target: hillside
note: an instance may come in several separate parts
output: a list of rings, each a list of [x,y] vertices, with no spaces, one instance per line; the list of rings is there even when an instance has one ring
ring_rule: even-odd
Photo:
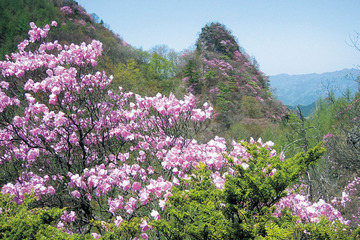
[[[231,137],[237,138],[236,134],[243,135],[240,137],[248,137],[239,132],[235,133],[234,128],[242,127],[249,135],[258,136],[274,121],[278,121],[286,112],[285,106],[275,100],[270,92],[268,77],[261,72],[255,62],[238,44],[231,32],[223,25],[219,23],[210,23],[203,28],[196,43],[197,48],[195,52],[184,57],[187,62],[184,68],[182,81],[186,84],[187,91],[193,93],[202,101],[209,101],[214,107],[217,115],[213,127],[213,132],[220,135],[227,131],[233,133]]]
[[[62,43],[68,44],[73,43],[90,42],[91,38],[99,40],[103,43],[105,58],[114,63],[125,60],[129,54],[122,39],[117,36],[108,29],[101,23],[96,22],[92,16],[81,6],[74,1],[70,0],[5,0],[0,2],[1,21],[0,22],[0,59],[4,59],[4,55],[16,50],[17,44],[26,36],[30,28],[28,23],[33,22],[38,26],[41,27],[54,21],[58,21],[59,25],[47,38],[51,41],[58,40]]]
[[[208,130],[208,136],[217,135],[223,136],[231,134],[231,138],[249,138],[250,136],[259,137],[274,121],[278,121],[286,112],[286,108],[274,99],[270,90],[268,77],[261,72],[254,59],[249,56],[238,44],[236,39],[226,27],[219,23],[212,23],[205,26],[202,30],[196,43],[196,51],[185,50],[183,54],[177,53],[166,46],[157,46],[148,52],[137,49],[126,43],[118,35],[107,29],[105,24],[94,14],[90,14],[76,2],[71,0],[36,0],[31,2],[19,0],[1,2],[0,8],[4,13],[3,18],[8,24],[1,24],[0,53],[8,53],[14,50],[20,40],[29,28],[28,24],[32,21],[41,27],[55,19],[60,25],[48,36],[50,41],[58,40],[62,44],[89,42],[93,39],[100,40],[103,44],[103,56],[97,69],[101,69],[114,76],[113,88],[123,87],[127,91],[131,91],[143,95],[154,95],[158,92],[168,95],[171,91],[176,97],[181,97],[186,93],[194,94],[200,103],[209,102],[215,109],[215,117]],[[243,129],[237,132],[233,129]]]
[[[117,34],[108,29],[106,24],[94,14],[87,13],[85,9],[75,1],[71,0],[36,0],[32,1],[22,0],[5,0],[0,2],[0,11],[2,14],[0,20],[0,60],[5,58],[5,54],[9,53],[16,50],[17,45],[27,34],[30,28],[29,23],[34,22],[37,26],[42,27],[54,21],[58,22],[58,26],[52,30],[47,39],[49,41],[58,41],[63,44],[68,44],[72,43],[79,44],[83,42],[90,43],[92,39],[98,40],[102,42],[103,52],[101,60],[99,62],[98,69],[104,70],[110,75],[114,75],[113,85],[116,89],[120,84],[125,90],[129,90],[144,95],[154,95],[158,92],[169,94],[171,92],[177,92],[181,81],[168,80],[179,72],[179,63],[180,54],[176,53],[165,46],[159,46],[148,52],[133,47],[127,43]],[[181,92],[177,96],[183,95],[184,91],[178,90]]]
[[[354,93],[358,87],[356,80],[360,74],[360,69],[344,69],[344,70],[319,74],[312,73],[314,74],[293,75],[283,74],[271,76],[269,78],[271,87],[274,91],[276,96],[287,105],[293,106],[300,105],[309,105],[316,101],[319,97],[324,96],[330,91],[334,91],[335,96],[340,96],[345,93],[349,89]]]

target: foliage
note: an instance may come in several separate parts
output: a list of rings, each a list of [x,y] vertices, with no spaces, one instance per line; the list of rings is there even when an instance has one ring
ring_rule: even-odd
[[[159,53],[153,53],[150,60],[150,66],[157,75],[160,80],[164,80],[169,78],[175,76],[176,72],[176,67],[174,64],[158,54]]]
[[[26,35],[28,28],[28,23],[33,21],[40,25],[44,25],[52,20],[59,20],[57,16],[61,13],[58,8],[57,10],[50,1],[44,0],[36,0],[32,1],[26,0],[5,0],[0,2],[0,10],[1,14],[0,27],[0,60],[4,59],[5,54],[7,54],[15,50],[17,45]]]
[[[190,59],[184,68],[183,73],[184,78],[182,80],[185,82],[187,82],[188,90],[189,91],[194,93],[195,94],[201,94],[202,84],[200,81],[200,72],[201,71],[197,70],[197,63],[195,59]]]
[[[319,222],[303,224],[298,224],[297,227],[298,231],[302,231],[301,238],[302,239],[320,239],[318,240],[327,239],[358,239],[359,236],[356,232],[352,233],[349,229],[349,227],[342,223],[337,220],[333,221],[329,221],[329,220],[323,217],[321,217]]]
[[[235,51],[239,51],[239,47],[235,39],[232,35],[230,31],[223,25],[219,23],[211,23],[203,27],[200,35],[196,43],[197,51],[207,51],[219,53],[227,56],[232,58]]]
[[[306,154],[300,153],[290,159],[285,159],[271,151],[271,143],[253,142],[243,142],[239,145],[234,145],[234,149],[231,154],[234,157],[228,157],[231,165],[232,172],[226,175],[226,182],[223,190],[215,188],[211,181],[211,173],[204,164],[198,165],[198,170],[194,171],[190,179],[180,181],[186,183],[172,188],[172,195],[167,203],[164,218],[151,223],[160,238],[171,239],[299,239],[351,239],[351,233],[348,227],[339,221],[332,222],[320,215],[330,216],[334,209],[328,209],[328,213],[317,213],[319,217],[318,222],[306,221],[299,222],[300,218],[293,211],[296,207],[306,209],[306,205],[300,203],[295,207],[284,208],[277,204],[281,200],[286,201],[287,189],[294,184],[309,165],[317,161],[324,152],[324,147],[318,146],[312,149]],[[277,207],[277,212],[281,211],[280,215],[274,214]],[[239,149],[247,151],[240,154]]]
[[[139,227],[140,224],[140,227],[143,220],[137,217],[133,218],[128,221],[129,220],[124,220],[122,219],[119,221],[119,216],[115,222],[116,223],[109,223],[102,221],[96,221],[93,223],[94,225],[98,230],[101,234],[93,233],[91,234],[95,237],[96,236],[102,237],[100,238],[105,240],[126,239],[132,239],[136,237],[134,236],[140,236],[141,234],[141,230]],[[122,222],[120,224],[117,221]]]
[[[114,79],[113,84],[117,86],[122,86],[125,91],[133,91],[137,93],[142,93],[150,95],[153,95],[160,91],[157,87],[156,80],[152,79],[147,79],[144,75],[139,66],[134,59],[130,59],[124,63],[119,63],[116,67],[114,71]]]
[[[36,200],[34,197],[27,196],[24,201],[23,204],[19,205],[12,201],[12,197],[8,195],[0,194],[0,239],[48,239],[52,238],[59,239],[85,239],[84,237],[75,235],[71,237],[70,235],[55,227],[58,220],[63,213],[65,209],[53,208],[31,208],[32,203]]]
[[[275,204],[287,195],[286,190],[294,184],[301,174],[305,171],[306,167],[320,158],[325,149],[319,146],[311,150],[306,154],[298,153],[295,157],[284,160],[280,155],[276,155],[270,151],[268,145],[261,146],[244,142],[243,145],[247,149],[248,157],[242,160],[242,164],[234,164],[232,167],[235,171],[233,175],[228,175],[226,181],[224,190],[227,207],[227,215],[231,220],[233,225],[234,233],[237,239],[250,239],[259,236],[266,236],[266,225],[270,222],[276,222],[275,218],[273,214]]]
[[[189,180],[181,180],[186,184],[181,184],[182,188],[178,187],[173,187],[172,194],[168,202],[168,206],[165,211],[164,217],[160,220],[152,222],[152,226],[159,232],[160,236],[164,236],[167,239],[230,239],[230,221],[226,219],[223,213],[224,209],[224,204],[222,204],[223,193],[220,189],[216,189],[210,176],[212,172],[206,171],[206,167],[204,164],[200,164]]]
[[[250,96],[244,96],[242,99],[242,108],[247,115],[252,118],[259,118],[263,117],[263,113],[261,110],[261,106],[259,102],[254,97]]]

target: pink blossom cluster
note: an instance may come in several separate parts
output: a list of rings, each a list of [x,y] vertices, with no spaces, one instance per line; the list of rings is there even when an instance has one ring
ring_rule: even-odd
[[[256,89],[252,86],[254,85],[248,84],[244,85],[246,87],[249,89],[250,89],[251,92],[256,96],[258,96],[258,91],[256,91]]]
[[[184,82],[184,83],[188,81],[190,78],[191,77],[184,77],[183,79],[182,77],[182,82]]]
[[[207,60],[205,57],[203,60],[207,65],[211,67],[220,69],[222,71],[233,71],[234,69],[232,65],[226,61],[222,59],[218,60],[220,59],[213,58],[212,60]]]
[[[68,212],[66,209],[60,218],[61,220],[57,223],[57,227],[58,229],[62,229],[63,231],[68,233],[69,235],[73,235],[73,232],[68,228],[75,222],[76,218],[76,213],[73,211]]]
[[[264,102],[264,99],[259,96],[257,96],[254,98],[261,102]]]
[[[360,177],[356,177],[353,181],[349,182],[342,193],[341,197],[337,198],[335,197],[332,201],[332,202],[335,206],[339,207],[341,211],[346,213],[346,216],[349,221],[351,221],[351,224],[355,226],[360,226],[360,200],[359,196],[360,192]]]
[[[326,142],[327,142],[329,138],[333,137],[333,135],[329,133],[327,133],[327,134],[323,136],[323,141]]]
[[[359,188],[360,182],[360,177],[358,177],[356,178],[346,186],[345,191],[346,192],[350,195],[355,195],[358,190],[359,192],[358,186]]]
[[[43,178],[31,172],[24,172],[21,177],[17,180],[15,184],[11,183],[8,183],[3,186],[1,192],[4,194],[10,194],[14,196],[13,201],[19,204],[23,202],[25,196],[34,193],[36,197],[40,198],[42,194],[43,195],[49,194],[53,195],[55,194],[55,190],[53,186],[46,186],[46,182],[50,179],[46,174]]]
[[[208,91],[212,94],[216,94],[217,96],[220,92],[220,89],[217,87],[213,87],[215,88],[212,88]]]
[[[101,234],[95,233],[91,233],[92,237],[95,239],[100,239],[101,238]]]
[[[76,25],[86,26],[84,25],[86,24],[85,20],[81,19],[75,19],[74,21]]]
[[[173,180],[172,180],[175,185],[178,184],[178,178],[187,178],[186,173],[190,172],[190,170],[194,168],[201,162],[207,165],[211,169],[215,172],[222,170],[227,166],[227,162],[223,155],[226,151],[225,139],[219,137],[215,137],[214,139],[205,144],[199,144],[194,140],[187,140],[184,147],[181,147],[181,145],[177,145],[172,148],[168,151],[164,152],[158,156],[162,160],[161,164],[163,169],[170,170],[173,174]],[[216,186],[223,189],[224,177],[225,176],[218,173],[215,175],[213,175],[213,180]]]
[[[59,9],[65,14],[68,15],[72,14],[72,10],[70,6],[64,6]]]
[[[320,199],[317,203],[313,203],[307,200],[305,196],[298,194],[291,194],[286,197],[282,198],[276,205],[277,209],[273,214],[278,217],[281,216],[281,210],[285,208],[289,208],[293,214],[300,217],[301,221],[310,222],[318,222],[320,216],[325,216],[331,221],[338,220],[345,224],[350,223],[343,218],[341,213],[330,204],[326,203],[324,200]]]
[[[83,42],[80,46],[74,44],[61,46],[58,41],[52,42],[43,43],[39,46],[38,50],[34,52],[25,52],[25,49],[30,42],[34,42],[46,37],[47,33],[50,29],[49,25],[46,25],[44,29],[37,28],[34,23],[31,23],[32,28],[29,32],[30,38],[29,40],[25,40],[18,45],[19,52],[11,54],[11,58],[7,56],[7,61],[0,61],[0,67],[2,75],[8,77],[12,76],[21,77],[28,71],[34,71],[40,68],[48,68],[47,75],[48,73],[50,79],[45,79],[46,81],[50,81],[57,76],[68,70],[58,65],[69,64],[74,64],[79,66],[83,66],[89,62],[93,66],[97,65],[96,58],[100,56],[102,52],[102,44],[98,41],[93,40],[92,43],[87,45]],[[57,49],[58,54],[47,53]],[[53,25],[57,25],[54,22]],[[41,83],[37,84],[41,86]],[[42,84],[46,86],[46,83]]]
[[[234,54],[234,59],[239,62],[244,60],[243,53],[242,55],[239,51],[235,51]]]
[[[233,43],[228,39],[226,40],[222,40],[221,39],[220,44],[224,46],[228,45],[232,45]]]
[[[62,214],[61,218],[65,223],[74,222],[76,219],[76,213],[73,211],[72,210],[69,214],[67,211],[64,211],[63,216]]]

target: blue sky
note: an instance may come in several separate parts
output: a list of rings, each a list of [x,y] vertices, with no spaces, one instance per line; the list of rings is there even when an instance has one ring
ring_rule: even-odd
[[[193,47],[202,27],[211,22],[219,22],[227,26],[237,39],[239,44],[249,55],[254,56],[260,65],[260,69],[267,75],[273,75],[283,73],[294,74],[319,73],[335,71],[347,68],[355,68],[360,65],[360,52],[351,47],[351,40],[360,30],[360,0],[220,0],[77,0],[89,13],[95,13],[108,25],[113,32],[117,33],[127,42],[133,46],[148,50],[157,45],[163,44],[178,51]]]

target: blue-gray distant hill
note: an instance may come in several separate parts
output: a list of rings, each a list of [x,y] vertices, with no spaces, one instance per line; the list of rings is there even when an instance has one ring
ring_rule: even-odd
[[[284,104],[292,106],[301,105],[305,106],[314,103],[320,96],[326,96],[326,94],[329,90],[333,90],[338,97],[348,89],[355,93],[358,87],[356,80],[360,74],[360,69],[344,69],[344,70],[319,74],[314,73],[312,74],[294,75],[282,74],[271,76],[269,78],[271,87],[274,91],[274,93]]]

